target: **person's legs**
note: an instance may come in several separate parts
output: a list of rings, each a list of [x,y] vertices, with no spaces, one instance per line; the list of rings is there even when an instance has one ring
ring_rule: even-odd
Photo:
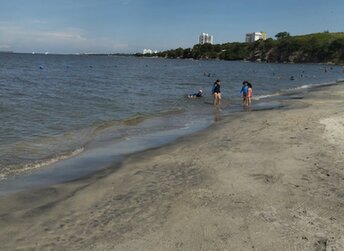
[[[217,100],[217,105],[220,105],[221,101],[221,93],[217,93],[217,97],[218,95]]]
[[[221,93],[214,93],[214,105],[216,106],[220,105],[221,97]]]
[[[217,93],[214,93],[213,96],[213,104],[216,105],[217,99]]]

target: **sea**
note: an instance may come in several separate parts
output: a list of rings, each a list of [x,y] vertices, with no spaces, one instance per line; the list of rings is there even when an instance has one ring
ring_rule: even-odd
[[[165,145],[181,137],[205,129],[222,118],[244,112],[240,90],[245,79],[253,85],[253,102],[250,112],[262,109],[273,109],[281,106],[284,99],[297,98],[316,87],[337,84],[344,79],[342,66],[315,64],[290,64],[258,63],[237,61],[168,59],[107,55],[57,55],[9,53],[0,53],[0,192],[9,190],[40,186],[69,181],[90,175],[95,172],[118,164],[126,155]],[[222,104],[220,108],[213,107],[211,89],[216,79],[221,79]],[[202,89],[205,95],[201,98],[187,98],[189,94],[195,93]]]

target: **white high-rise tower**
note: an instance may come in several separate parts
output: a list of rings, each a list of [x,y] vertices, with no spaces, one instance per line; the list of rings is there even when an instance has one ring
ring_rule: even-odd
[[[206,43],[213,44],[213,36],[208,34],[209,33],[202,33],[199,37],[199,44],[204,44]]]

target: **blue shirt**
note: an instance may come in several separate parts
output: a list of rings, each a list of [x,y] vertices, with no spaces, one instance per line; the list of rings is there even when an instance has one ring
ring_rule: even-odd
[[[240,92],[240,93],[244,93],[242,94],[246,95],[248,94],[248,86],[246,85],[244,86],[243,86]]]

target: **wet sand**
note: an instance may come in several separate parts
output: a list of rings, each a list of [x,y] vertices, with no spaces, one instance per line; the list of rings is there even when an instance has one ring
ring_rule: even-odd
[[[323,88],[309,94],[303,99],[285,101],[292,109],[246,112],[234,118],[224,118],[205,131],[179,139],[173,144],[129,156],[120,165],[109,168],[90,177],[33,191],[28,191],[0,197],[0,250],[210,250],[344,250],[344,84]]]

